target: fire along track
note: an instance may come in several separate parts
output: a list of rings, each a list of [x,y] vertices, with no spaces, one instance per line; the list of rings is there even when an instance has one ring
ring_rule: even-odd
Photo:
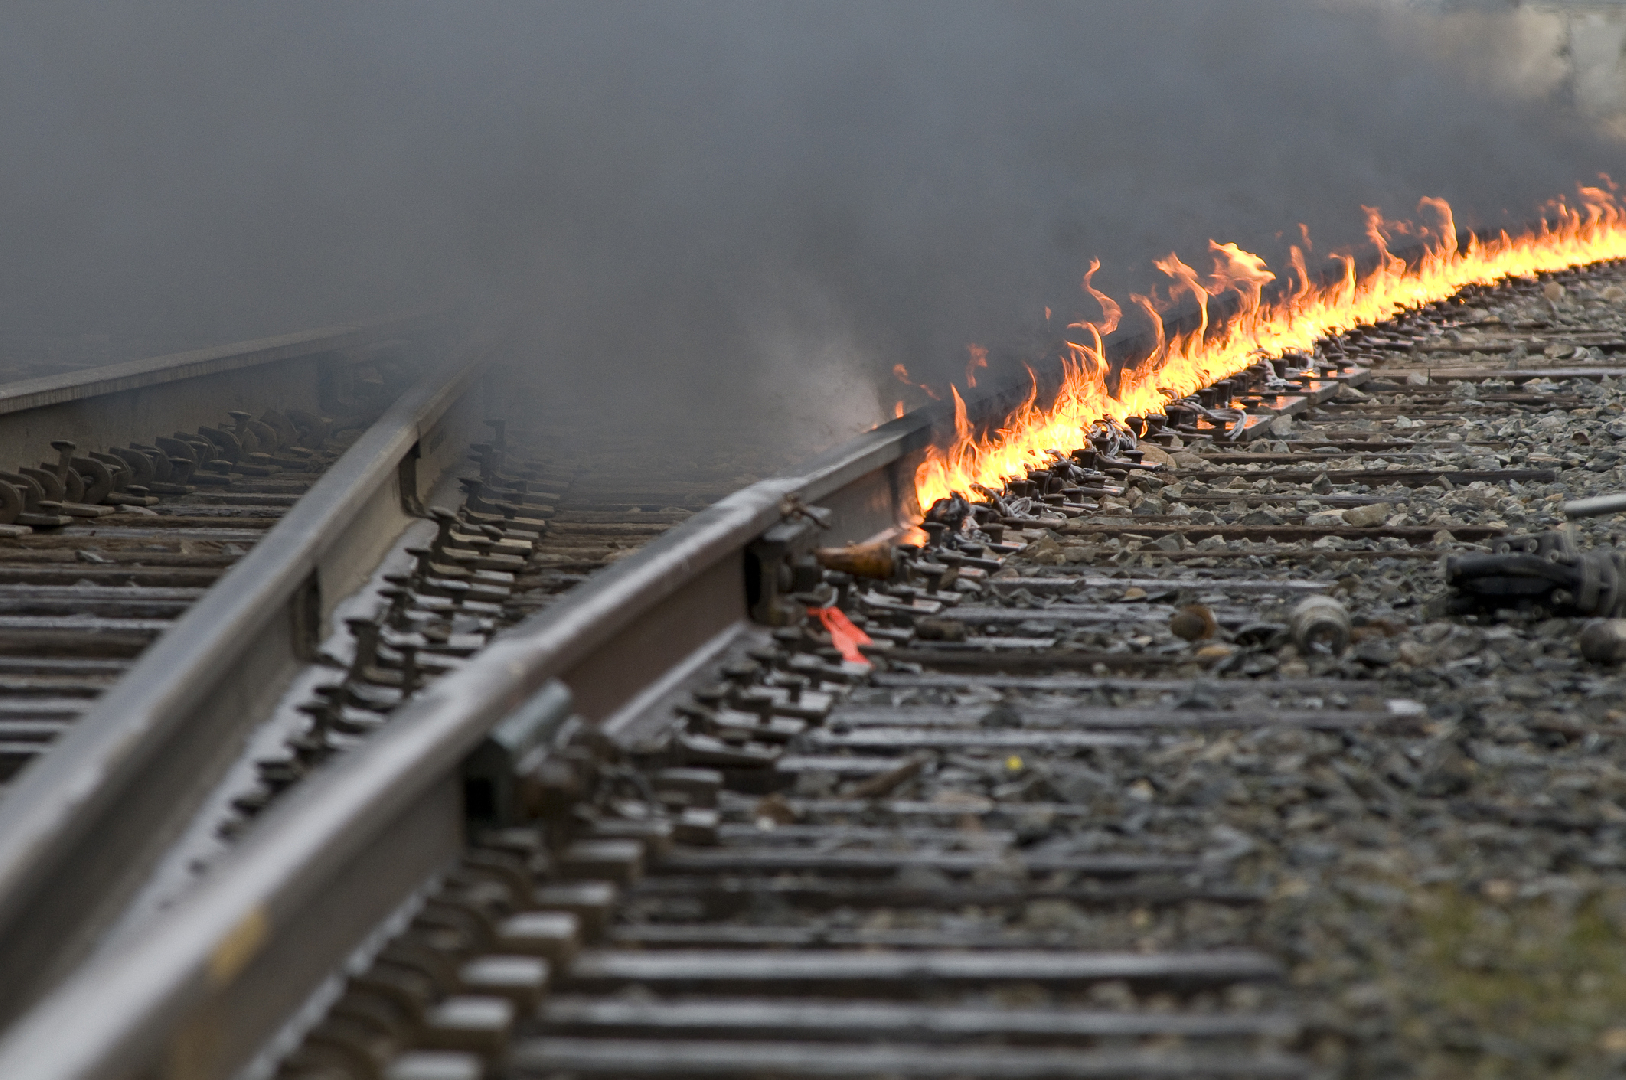
[[[1469,292],[1233,379],[1129,441],[1110,431],[971,508],[975,533],[929,521],[925,546],[843,547],[885,533],[912,510],[913,469],[948,417],[911,414],[811,464],[802,476],[760,483],[721,499],[587,577],[571,534],[635,506],[564,513],[563,478],[494,435],[478,446],[466,504],[430,525],[404,576],[375,573],[375,606],[333,654],[253,795],[237,797],[232,842],[203,877],[101,949],[11,1027],[0,1049],[0,1074],[36,1077],[275,1076],[290,1080],[472,1080],[484,1076],[1229,1077],[1383,1074],[1428,1019],[1427,1003],[1377,992],[1370,924],[1388,910],[1424,911],[1445,882],[1490,906],[1538,898],[1563,875],[1626,867],[1615,803],[1585,797],[1619,788],[1619,675],[1582,660],[1576,640],[1585,615],[1620,613],[1619,564],[1587,554],[1607,524],[1555,532],[1566,499],[1619,486],[1625,340],[1618,311],[1626,265],[1608,264]],[[871,638],[858,664],[803,609],[836,606]],[[1548,576],[1534,583],[1491,559],[1529,549]],[[1426,995],[1430,971],[1391,957],[1387,971]]]

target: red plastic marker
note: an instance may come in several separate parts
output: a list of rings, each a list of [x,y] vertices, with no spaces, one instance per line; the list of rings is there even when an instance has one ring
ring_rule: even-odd
[[[858,646],[872,644],[872,639],[853,623],[838,607],[810,607],[807,612],[816,618],[831,635],[832,643],[846,661],[868,664],[867,658],[859,651]]]

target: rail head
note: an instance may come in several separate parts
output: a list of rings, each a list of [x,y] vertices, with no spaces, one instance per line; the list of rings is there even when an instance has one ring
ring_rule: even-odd
[[[389,335],[418,335],[445,319],[441,313],[418,313],[319,329],[141,359],[91,369],[12,382],[0,386],[0,416],[66,403],[86,400],[280,362],[301,356],[354,349],[381,341]]]

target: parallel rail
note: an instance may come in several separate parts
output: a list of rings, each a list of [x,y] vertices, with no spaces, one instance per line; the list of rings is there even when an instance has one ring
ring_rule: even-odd
[[[362,582],[429,486],[462,452],[485,407],[468,399],[479,366],[439,355],[427,365],[429,373],[348,451],[248,554],[139,660],[0,801],[0,967],[9,973],[0,994],[0,1014],[13,1014],[81,958],[141,883],[300,661],[309,656],[335,603]],[[67,433],[89,448],[152,438],[173,428],[220,422],[227,411],[272,399],[283,408],[317,408],[334,357],[408,334],[419,338],[433,325],[422,319],[376,327],[312,333],[14,386],[0,397],[0,443],[21,455]]]
[[[173,429],[216,423],[231,410],[252,406],[264,397],[269,376],[276,379],[276,395],[284,408],[317,409],[324,383],[335,375],[335,361],[354,363],[380,347],[438,333],[444,320],[434,315],[419,315],[303,332],[10,383],[0,387],[0,461],[26,460],[55,439],[72,439],[90,446],[119,445]]]

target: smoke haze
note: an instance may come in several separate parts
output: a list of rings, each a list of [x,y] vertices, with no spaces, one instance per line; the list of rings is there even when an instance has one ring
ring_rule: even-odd
[[[1106,264],[1096,282],[1118,296],[1154,283],[1149,261],[1174,249],[1201,268],[1209,236],[1278,256],[1305,222],[1321,251],[1360,239],[1361,204],[1409,217],[1421,195],[1444,195],[1469,225],[1525,221],[1544,200],[1619,164],[1621,146],[1562,104],[1561,84],[1528,49],[1529,20],[1492,14],[1444,19],[1406,5],[1217,0],[984,4],[951,2],[403,3],[13,5],[0,38],[0,320],[12,345],[64,335],[150,353],[450,302],[522,327],[516,368],[537,401],[518,408],[668,439],[783,439],[803,450],[875,424],[898,395],[894,363],[934,383],[962,376],[968,342],[1020,342],[1045,309],[1094,315],[1077,285],[1092,256]]]

